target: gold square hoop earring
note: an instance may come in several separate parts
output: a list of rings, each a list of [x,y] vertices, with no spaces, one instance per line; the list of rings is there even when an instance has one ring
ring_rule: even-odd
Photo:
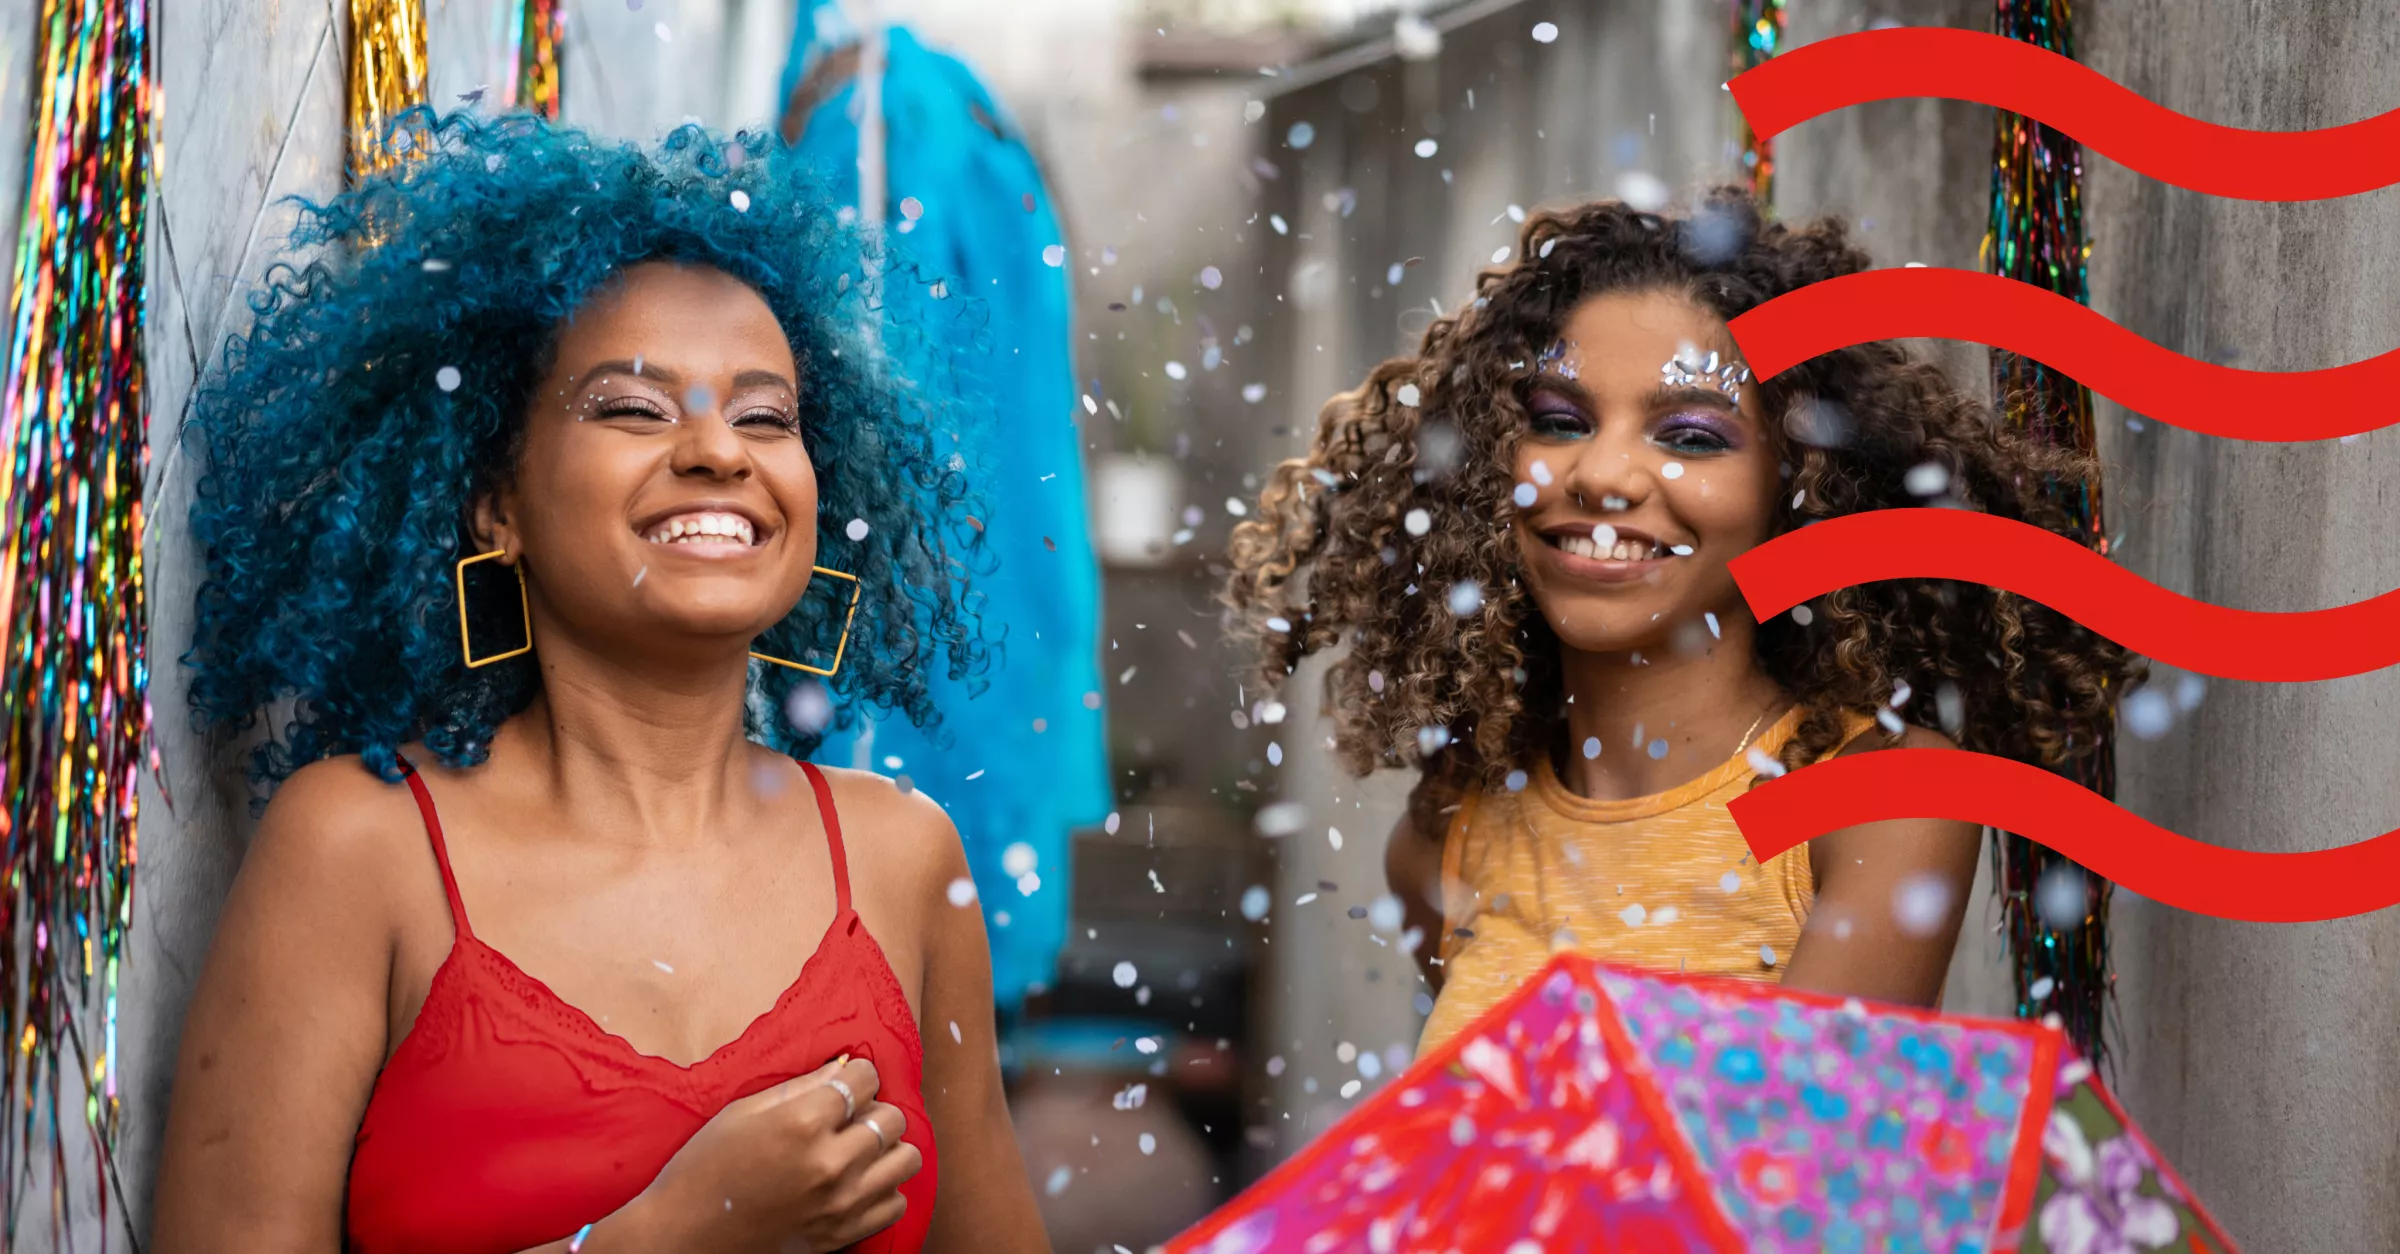
[[[497,549],[462,559],[455,567],[463,659],[470,670],[515,657],[531,651],[530,617],[522,566],[511,566],[517,579],[525,644],[515,649],[481,658],[474,657],[466,610],[465,570],[469,565],[501,557],[506,549]],[[849,582],[853,588],[832,667],[821,668],[752,651],[748,655],[767,662],[830,678],[838,672],[846,651],[847,642],[863,590],[856,575],[815,565],[812,573],[829,576]]]
[[[766,662],[820,676],[830,677],[836,674],[841,666],[851,628],[863,589],[856,575],[820,566],[812,566],[813,573],[832,577],[849,582],[852,586],[852,594],[846,611],[840,639],[830,668],[821,668],[752,651],[749,656]]]
[[[516,576],[525,643],[519,648],[478,659],[473,654],[467,616],[464,572],[469,565],[502,557],[507,550],[502,548],[464,558],[457,563],[455,575],[463,658],[468,668],[473,669],[518,656],[531,651],[530,618],[522,565],[511,565]]]

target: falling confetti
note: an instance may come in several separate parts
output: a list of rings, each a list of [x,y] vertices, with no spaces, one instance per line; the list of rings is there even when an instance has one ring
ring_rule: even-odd
[[[975,902],[978,896],[976,887],[971,878],[959,877],[951,881],[947,889],[947,899],[953,907],[963,908]]]
[[[1429,138],[1418,140],[1414,147],[1415,154],[1420,158],[1432,158],[1438,151],[1439,146],[1436,140]]]
[[[1012,843],[1005,848],[1002,858],[1003,872],[1012,878],[1018,878],[1033,872],[1038,865],[1038,854],[1030,844],[1021,841]]]
[[[736,211],[746,213],[751,204],[751,198],[745,190],[735,189],[730,193],[729,202]]]
[[[1062,267],[1065,260],[1066,252],[1062,245],[1052,244],[1045,247],[1042,254],[1043,261],[1047,265],[1054,268]]]
[[[461,385],[462,379],[460,371],[454,366],[444,365],[436,371],[435,380],[439,389],[444,392],[454,392]]]
[[[853,542],[859,542],[864,541],[870,532],[870,526],[865,520],[854,518],[847,523],[844,534]]]
[[[1545,21],[1535,24],[1531,31],[1531,35],[1535,42],[1545,44],[1553,43],[1558,37],[1559,33],[1558,27],[1553,23]]]
[[[1129,961],[1119,961],[1112,970],[1112,979],[1115,985],[1122,989],[1131,989],[1139,979],[1136,965]]]

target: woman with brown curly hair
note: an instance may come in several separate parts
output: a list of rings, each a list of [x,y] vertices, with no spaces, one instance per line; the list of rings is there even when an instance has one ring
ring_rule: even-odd
[[[1767,225],[1744,193],[1725,189],[1682,218],[1601,202],[1530,217],[1514,263],[1484,271],[1471,304],[1323,409],[1310,454],[1281,464],[1233,541],[1228,601],[1259,647],[1261,687],[1271,695],[1306,655],[1343,646],[1325,677],[1336,748],[1352,772],[1413,765],[1421,777],[1386,864],[1437,998],[1425,1046],[1467,1024],[1563,946],[1608,958],[1920,1005],[1938,1002],[1980,845],[1976,826],[1948,820],[1891,821],[1843,829],[1760,865],[1724,807],[1757,780],[1833,756],[1894,746],[1967,748],[2052,764],[2089,750],[2133,659],[2040,606],[1980,586],[1895,580],[1844,589],[1762,624],[1750,616],[1726,563],[1777,534],[1840,514],[1921,505],[1974,509],[2064,530],[2054,494],[2089,480],[2091,465],[1997,429],[1986,408],[1892,342],[1863,343],[1754,381],[1725,324],[1776,295],[1870,265],[1837,221]]]

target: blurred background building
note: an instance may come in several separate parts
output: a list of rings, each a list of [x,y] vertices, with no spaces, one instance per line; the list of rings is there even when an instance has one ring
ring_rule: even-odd
[[[1059,1251],[1144,1250],[1253,1178],[1407,1064],[1426,1000],[1379,899],[1382,849],[1407,781],[1346,779],[1330,763],[1310,672],[1276,710],[1243,688],[1213,600],[1227,531],[1274,460],[1302,450],[1317,407],[1454,306],[1534,206],[1606,194],[1660,204],[1737,173],[1725,0],[879,0],[872,13],[970,61],[1026,132],[1058,201],[1074,292],[1082,430],[1106,606],[1101,658],[1118,813],[1074,839],[1070,936],[1056,984],[1035,997],[1005,1046],[1020,1136]],[[166,102],[153,298],[152,652],[168,804],[145,782],[142,878],[125,993],[128,1202],[144,1217],[179,1015],[250,824],[238,768],[184,732],[179,671],[195,564],[180,525],[191,482],[173,439],[192,381],[247,313],[243,302],[292,218],[283,196],[328,194],[340,178],[348,11],[341,3],[163,0],[157,44]],[[2270,1215],[2306,1235],[2293,1250],[2400,1249],[2400,1066],[2382,1046],[2399,1026],[2393,914],[2278,929],[2208,920],[2126,900],[2119,911],[2123,1025],[2119,1082],[2130,1107],[2237,1235]],[[2400,188],[2318,205],[2227,204],[2149,183],[2094,154],[2087,189],[2095,308],[2178,351],[2291,370],[2358,360],[2400,344]],[[2251,609],[2316,609],[2400,587],[2394,433],[2334,445],[2237,445],[2164,429],[2102,404],[2113,516],[2127,564],[2178,592]],[[2267,849],[2323,847],[2386,829],[2400,813],[2400,681],[2389,673],[2299,688],[2222,684],[2155,740],[2125,742],[2121,799],[2198,840]],[[2340,124],[2390,109],[2400,26],[2372,20],[2366,0],[2262,0],[2237,12],[2164,0],[2097,0],[2086,15],[2084,60],[2170,108],[2226,124],[2279,129]],[[794,0],[566,0],[565,119],[608,135],[651,138],[690,118],[722,130],[771,125]],[[1880,262],[1977,267],[1992,157],[1989,109],[1921,100],[1867,106],[1803,125],[1781,143],[1779,211],[1849,213]],[[506,77],[506,3],[428,0],[434,101],[456,107]],[[1990,0],[1789,0],[1789,45],[1890,21],[1989,28]],[[1980,890],[1948,989],[1953,1009],[2006,1013],[2006,978]],[[30,67],[30,5],[0,12],[0,108],[18,117]],[[1962,383],[1985,387],[1982,349],[1931,345]],[[74,1244],[99,1248],[85,1180]]]

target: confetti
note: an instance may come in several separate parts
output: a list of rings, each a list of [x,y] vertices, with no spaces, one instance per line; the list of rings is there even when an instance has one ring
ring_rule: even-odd
[[[1147,1085],[1143,1083],[1133,1083],[1116,1093],[1111,1101],[1116,1110],[1132,1110],[1142,1108],[1146,1102],[1147,1094]]]
[[[1531,36],[1535,42],[1545,44],[1553,43],[1558,37],[1560,31],[1555,24],[1544,20],[1534,25],[1531,31]]]
[[[1454,616],[1463,617],[1474,615],[1483,607],[1484,599],[1481,585],[1474,581],[1461,581],[1451,586],[1447,596],[1448,607]]]
[[[963,1035],[956,1021],[951,1019],[948,1025],[951,1034],[955,1043],[963,1044]]]
[[[1439,146],[1436,140],[1428,138],[1418,140],[1414,147],[1414,152],[1420,158],[1430,158],[1438,152]]]
[[[1430,531],[1430,516],[1427,511],[1421,508],[1416,508],[1408,511],[1404,517],[1404,526],[1409,535],[1422,537]]]
[[[1312,125],[1304,120],[1292,125],[1287,132],[1286,143],[1295,150],[1304,150],[1312,144],[1315,137],[1315,131]]]
[[[857,542],[864,541],[870,532],[870,526],[865,520],[854,518],[847,523],[845,530],[845,534],[850,541]]]
[[[1020,841],[1009,844],[1004,850],[1002,858],[1002,870],[1013,879],[1035,871],[1038,864],[1038,854],[1030,844]]]
[[[1112,970],[1112,979],[1115,985],[1122,989],[1131,989],[1139,979],[1136,965],[1129,961],[1119,961]]]
[[[1240,900],[1240,912],[1245,921],[1256,922],[1263,920],[1271,907],[1271,896],[1268,889],[1261,885],[1252,885],[1244,891]]]
[[[1923,498],[1939,496],[1948,488],[1951,476],[1949,470],[1938,462],[1926,462],[1911,468],[1904,477],[1904,485],[1911,494]]]
[[[1220,269],[1214,266],[1206,266],[1200,272],[1198,278],[1200,286],[1209,290],[1216,290],[1222,285],[1222,275]]]
[[[750,206],[752,200],[746,191],[739,189],[734,189],[729,196],[729,202],[736,211],[746,213]]]
[[[1042,257],[1045,264],[1054,268],[1062,267],[1064,263],[1066,254],[1062,245],[1052,244],[1043,248]]]
[[[975,902],[978,896],[976,886],[970,877],[957,877],[950,882],[947,889],[947,899],[953,907],[963,908]]]
[[[2120,704],[2120,718],[2126,729],[2139,740],[2159,740],[2172,729],[2174,718],[2174,703],[2164,694],[2144,687],[2126,696]]]
[[[1669,480],[1678,480],[1685,474],[1685,468],[1681,463],[1671,461],[1664,464],[1661,470],[1662,477]]]
[[[460,371],[454,366],[444,365],[436,371],[435,380],[439,389],[446,393],[455,391],[461,385],[462,379]]]
[[[1186,379],[1188,374],[1186,367],[1179,361],[1168,361],[1163,369],[1169,378],[1178,381]]]
[[[1338,851],[1343,848],[1343,838],[1338,828],[1328,827],[1328,843],[1333,850]]]
[[[1403,383],[1395,392],[1395,399],[1398,404],[1407,407],[1418,407],[1421,399],[1421,391],[1415,383]]]
[[[1518,508],[1531,508],[1538,500],[1538,489],[1533,483],[1518,483],[1512,493],[1512,500]]]
[[[1954,895],[1950,884],[1939,876],[1924,873],[1905,880],[1895,891],[1894,915],[1902,930],[1912,937],[1929,938],[1939,933],[1945,924]]]

